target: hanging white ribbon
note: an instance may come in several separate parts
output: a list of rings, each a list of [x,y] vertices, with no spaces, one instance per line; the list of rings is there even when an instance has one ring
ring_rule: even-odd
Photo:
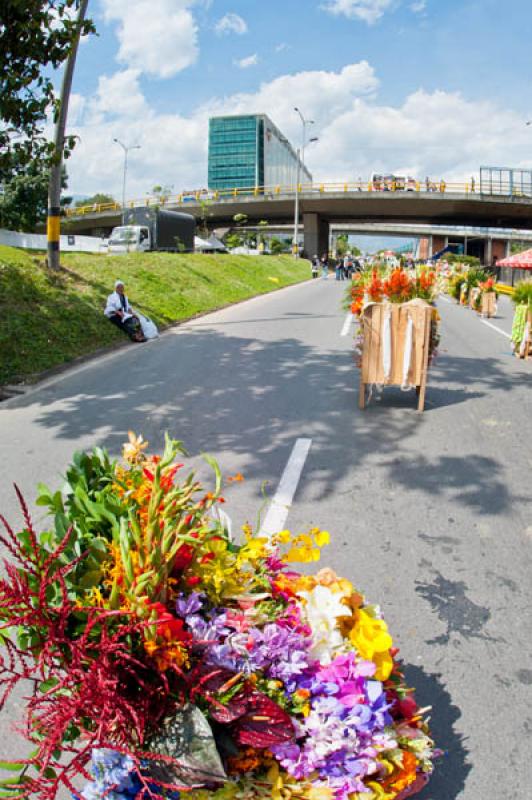
[[[530,322],[527,321],[525,328],[523,337],[521,341],[520,348],[520,357],[524,357],[526,353],[530,338]]]
[[[391,374],[392,358],[391,326],[391,308],[388,306],[385,311],[382,336],[382,354],[384,379],[385,383],[389,379]]]
[[[410,315],[408,315],[403,360],[402,384],[401,387],[402,391],[407,391],[411,388],[408,379],[411,365],[413,342],[413,334],[414,326],[413,321]]]

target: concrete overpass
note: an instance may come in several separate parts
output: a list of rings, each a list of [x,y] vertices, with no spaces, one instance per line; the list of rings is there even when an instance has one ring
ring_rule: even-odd
[[[370,191],[348,185],[323,184],[310,187],[302,187],[299,193],[300,219],[304,235],[304,248],[307,253],[322,253],[328,249],[330,226],[351,223],[417,224],[493,228],[532,229],[532,197],[520,195],[484,194],[461,190],[454,186],[439,187],[439,191]],[[171,209],[188,211],[199,219],[206,213],[210,227],[232,227],[235,214],[246,214],[250,223],[266,220],[272,224],[288,224],[294,220],[295,188],[274,187],[262,190],[236,190],[224,193],[199,193],[165,199],[164,206]],[[100,235],[108,233],[115,226],[120,224],[121,208],[116,203],[110,207],[101,207],[70,210],[64,226],[66,232]],[[126,204],[128,208],[136,205],[161,204],[152,198]]]

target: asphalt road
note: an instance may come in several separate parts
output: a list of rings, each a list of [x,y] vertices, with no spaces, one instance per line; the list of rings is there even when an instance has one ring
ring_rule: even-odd
[[[414,395],[389,388],[363,412],[357,408],[358,375],[352,360],[352,336],[342,336],[346,317],[340,302],[345,285],[331,280],[306,283],[205,317],[169,332],[153,344],[131,347],[67,374],[24,397],[0,405],[1,478],[0,508],[12,521],[18,518],[10,483],[15,480],[30,499],[39,480],[56,486],[73,450],[102,444],[117,454],[129,428],[143,433],[157,449],[166,430],[184,441],[203,477],[209,477],[198,456],[204,450],[217,456],[226,475],[244,473],[245,483],[227,487],[227,508],[236,523],[255,519],[262,502],[262,483],[272,495],[298,438],[312,440],[287,525],[301,531],[314,524],[330,530],[334,543],[324,551],[324,562],[353,580],[372,602],[380,602],[423,705],[433,705],[433,733],[447,752],[423,800],[484,800],[488,798],[529,798],[532,779],[529,742],[532,732],[532,633],[531,629],[532,483],[532,365],[511,357],[508,335],[511,325],[509,301],[501,300],[499,317],[486,326],[471,312],[441,299],[442,339],[440,356],[430,374],[425,414],[416,413]],[[0,725],[0,756],[9,757],[23,752],[9,729],[19,701],[13,700]]]

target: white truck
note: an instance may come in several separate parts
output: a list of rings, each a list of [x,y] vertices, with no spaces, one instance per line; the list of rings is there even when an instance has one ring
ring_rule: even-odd
[[[109,238],[108,249],[109,254],[121,254],[131,252],[162,251],[173,252],[194,252],[195,219],[192,215],[165,209],[144,207],[132,209],[126,212],[123,225],[114,228]]]

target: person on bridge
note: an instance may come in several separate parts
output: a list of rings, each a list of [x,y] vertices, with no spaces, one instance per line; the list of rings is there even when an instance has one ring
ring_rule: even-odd
[[[111,323],[115,325],[128,335],[132,342],[146,342],[140,322],[130,305],[128,298],[125,293],[124,282],[118,279],[115,283],[115,291],[108,296],[106,307],[104,313]]]

